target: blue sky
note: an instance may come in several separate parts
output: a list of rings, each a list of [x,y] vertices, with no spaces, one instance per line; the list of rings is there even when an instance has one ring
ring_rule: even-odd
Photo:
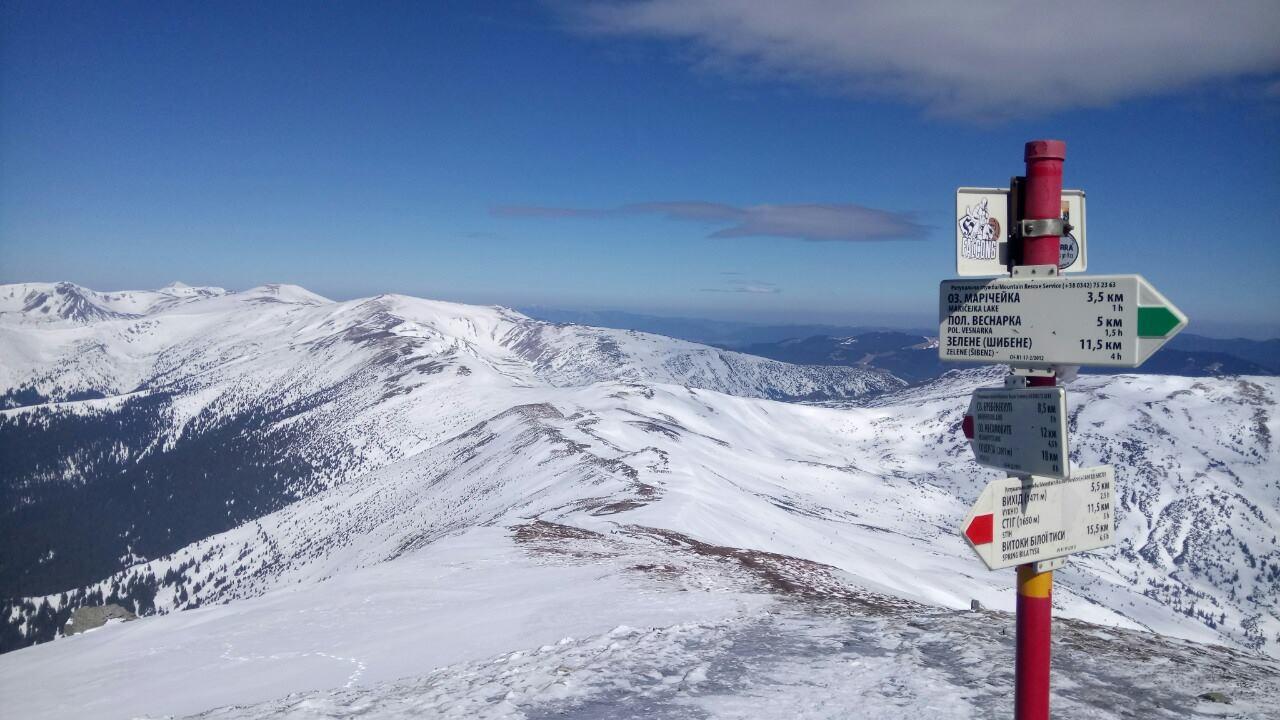
[[[99,289],[157,287],[173,280],[234,288],[289,281],[339,299],[392,291],[467,302],[593,308],[754,320],[928,326],[936,313],[938,281],[953,275],[953,192],[959,185],[1000,185],[1022,170],[1022,143],[1041,136],[1067,140],[1066,184],[1089,193],[1090,273],[1142,273],[1191,316],[1193,332],[1280,337],[1280,44],[1273,39],[1280,15],[1275,3],[1215,5],[1072,4],[1061,17],[1014,17],[1005,5],[975,5],[956,18],[953,3],[897,15],[889,4],[776,3],[717,0],[655,1],[629,4],[333,3],[5,3],[0,21],[0,282],[69,280]],[[1058,21],[1076,31],[1029,36],[1018,28],[1051,26]]]

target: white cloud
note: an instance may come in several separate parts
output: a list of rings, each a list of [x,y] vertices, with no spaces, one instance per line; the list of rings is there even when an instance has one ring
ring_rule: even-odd
[[[712,288],[700,288],[700,292],[728,293],[767,294],[777,294],[781,293],[781,289],[774,283],[761,281],[747,282],[739,281],[732,281],[724,287]]]
[[[816,241],[856,242],[923,239],[928,229],[906,214],[852,204],[770,204],[741,207],[704,201],[640,202],[606,209],[533,206],[500,206],[491,211],[497,216],[553,219],[562,218],[594,218],[652,214],[671,219],[727,226],[710,233],[710,238],[771,237]]]
[[[643,0],[636,2],[588,2],[569,11],[575,28],[589,33],[669,39],[691,44],[698,66],[732,74],[760,75],[815,82],[861,96],[887,97],[921,105],[934,114],[992,119],[1100,105],[1246,76],[1268,76],[1280,71],[1280,2],[1273,0],[1125,2],[1091,0],[1020,2],[852,2],[831,0]]]

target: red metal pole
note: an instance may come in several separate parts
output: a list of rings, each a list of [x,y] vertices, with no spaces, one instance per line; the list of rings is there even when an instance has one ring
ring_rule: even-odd
[[[1051,606],[1052,572],[1036,573],[1032,565],[1022,565],[1017,568],[1016,643],[1015,678],[1015,720],[1049,720],[1051,645],[1051,629],[1052,617]]]
[[[1026,173],[1023,213],[1024,218],[1028,220],[1061,218],[1061,197],[1063,170],[1066,146],[1062,140],[1036,140],[1026,143],[1024,154]],[[1058,265],[1060,260],[1060,236],[1055,234],[1022,238],[1022,265]]]
[[[1061,197],[1063,170],[1066,148],[1065,142],[1057,140],[1035,140],[1025,144],[1026,179],[1024,186],[1023,218],[1031,220],[1061,218]],[[1060,236],[1051,234],[1023,238],[1021,251],[1022,265],[1050,265],[1057,267],[1060,261]],[[1028,377],[1028,386],[1055,386],[1055,377]]]
[[[1049,720],[1052,608],[1051,604],[1052,572],[1036,573],[1032,564],[1017,567],[1015,691],[1015,720]],[[1053,219],[1061,217],[1061,193],[1066,144],[1057,140],[1034,140],[1025,145],[1026,176],[1023,215],[1027,219]],[[1023,265],[1060,265],[1060,236],[1052,234],[1022,238],[1021,256]],[[1028,386],[1055,386],[1056,377],[1028,377]]]

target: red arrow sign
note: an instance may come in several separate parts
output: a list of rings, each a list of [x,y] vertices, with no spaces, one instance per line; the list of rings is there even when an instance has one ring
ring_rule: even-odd
[[[987,544],[993,541],[993,514],[982,514],[974,517],[964,531],[966,536],[972,544],[977,545]]]
[[[1000,569],[1110,546],[1115,543],[1113,514],[1116,503],[1114,472],[1109,465],[1090,468],[1077,468],[1069,479],[1033,475],[1026,478],[1010,477],[989,482],[959,525],[960,534],[989,569]],[[995,525],[997,516],[1000,523],[998,542]]]

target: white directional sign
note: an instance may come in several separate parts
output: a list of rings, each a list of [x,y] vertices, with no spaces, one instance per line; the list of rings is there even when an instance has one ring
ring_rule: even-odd
[[[1022,367],[1043,368],[1059,365],[1138,366],[1187,324],[1187,317],[1139,275],[1111,275],[1074,277],[1022,277],[981,280],[949,280],[941,282],[939,357],[945,361],[1007,363]]]
[[[1061,478],[1069,476],[1065,390],[1060,387],[1034,387],[1030,388],[983,388],[975,391],[964,420],[964,430],[979,464],[1012,472]]]
[[[956,192],[956,271],[962,277],[1007,275],[1009,239],[1008,202],[1009,188],[973,188],[961,187]],[[1084,272],[1087,268],[1087,250],[1085,231],[1085,193],[1081,190],[1062,190],[1062,218],[1074,227],[1061,241],[1061,271],[1069,273]]]
[[[961,533],[990,570],[1037,562],[1112,545],[1115,541],[1114,523],[1115,491],[1114,475],[1110,465],[1075,470],[1071,479],[1058,479],[1033,476],[1027,480],[1012,478],[994,481],[988,484],[962,524]]]

